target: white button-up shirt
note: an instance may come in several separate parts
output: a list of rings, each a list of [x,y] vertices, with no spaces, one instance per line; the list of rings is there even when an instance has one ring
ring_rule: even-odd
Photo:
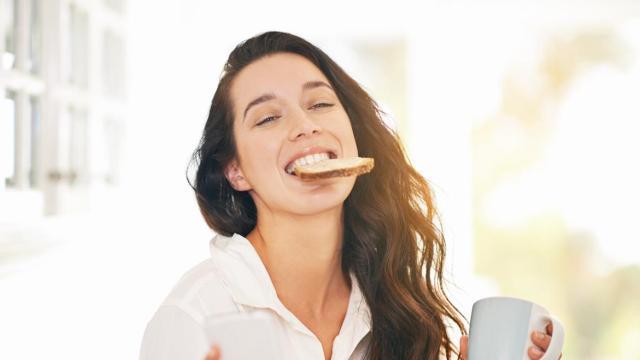
[[[302,322],[281,303],[265,267],[254,248],[247,239],[237,234],[230,237],[216,235],[210,242],[211,257],[187,272],[175,286],[148,324],[143,338],[140,356],[140,360],[203,360],[210,347],[206,340],[203,321],[206,317],[233,313],[249,313],[258,312],[269,315],[279,325],[276,334],[287,360],[325,360],[321,342]],[[371,320],[369,309],[363,297],[356,278],[351,273],[352,287],[347,311],[340,330],[333,343],[331,360],[361,360],[368,346]]]

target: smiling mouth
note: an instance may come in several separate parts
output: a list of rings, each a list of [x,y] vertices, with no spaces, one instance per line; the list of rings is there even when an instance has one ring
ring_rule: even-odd
[[[337,155],[330,151],[328,152],[318,153],[314,154],[310,154],[299,158],[289,163],[285,168],[285,172],[290,175],[296,176],[295,172],[295,168],[299,166],[311,165],[322,161],[332,159],[336,159]]]

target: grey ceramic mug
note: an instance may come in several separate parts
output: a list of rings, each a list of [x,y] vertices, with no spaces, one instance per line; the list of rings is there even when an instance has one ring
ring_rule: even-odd
[[[564,329],[561,323],[545,309],[538,305],[525,300],[507,297],[492,297],[482,299],[474,303],[472,310],[469,338],[468,360],[529,360],[527,352],[528,348],[533,345],[530,337],[533,330],[544,332],[548,323],[553,323],[553,334],[550,345],[541,360],[555,360],[560,357],[564,338]]]

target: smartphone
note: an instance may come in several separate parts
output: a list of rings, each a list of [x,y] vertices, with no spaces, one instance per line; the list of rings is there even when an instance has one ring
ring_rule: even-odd
[[[274,319],[268,315],[258,312],[252,313],[237,313],[212,316],[205,319],[205,333],[210,346],[218,345],[221,351],[221,360],[282,360],[284,356],[277,333],[278,329]]]

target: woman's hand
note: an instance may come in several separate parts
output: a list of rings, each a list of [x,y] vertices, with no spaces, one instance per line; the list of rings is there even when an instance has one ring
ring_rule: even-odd
[[[553,332],[553,326],[550,322],[546,328],[546,333],[534,331],[531,335],[531,338],[535,346],[530,347],[528,350],[528,356],[533,360],[538,360],[542,357],[549,346]],[[559,358],[560,360],[562,357],[562,353]]]
[[[218,346],[215,345],[213,346],[212,346],[209,352],[206,356],[204,360],[220,360],[220,348],[219,350]]]
[[[534,331],[531,335],[531,338],[535,346],[530,347],[528,350],[528,355],[531,360],[539,360],[544,354],[544,353],[548,348],[553,332],[553,327],[551,323],[546,326],[546,334],[541,332]],[[460,340],[460,360],[468,360],[468,336],[462,336]],[[559,359],[563,358],[561,354]]]

